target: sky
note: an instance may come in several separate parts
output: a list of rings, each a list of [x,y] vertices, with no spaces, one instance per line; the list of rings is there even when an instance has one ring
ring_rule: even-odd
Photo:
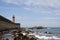
[[[21,25],[21,27],[27,27],[38,26],[51,27],[60,27],[60,0],[0,0],[0,15],[1,15],[9,19],[10,20],[12,20],[12,16],[15,15],[15,21],[16,23],[20,23]]]

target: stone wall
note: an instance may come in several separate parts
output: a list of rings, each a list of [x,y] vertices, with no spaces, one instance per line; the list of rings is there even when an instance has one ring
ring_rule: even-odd
[[[0,20],[0,30],[4,30],[8,29],[19,28],[20,26],[20,25],[16,23],[15,25],[15,23],[11,23]]]

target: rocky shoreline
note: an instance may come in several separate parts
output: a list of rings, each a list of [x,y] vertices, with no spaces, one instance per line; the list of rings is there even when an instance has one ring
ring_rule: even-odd
[[[32,35],[30,35],[28,34],[33,32],[29,31],[24,30],[26,31],[20,30],[16,31],[11,32],[12,36],[12,38],[11,39],[5,38],[0,39],[3,40],[36,40],[38,39],[34,36]]]
[[[2,38],[2,39],[0,39],[0,40],[42,40],[45,39],[48,40],[49,39],[52,40],[52,39],[55,40],[55,39],[60,39],[59,37],[56,36],[53,36],[53,34],[49,32],[38,33],[40,32],[36,33],[36,32],[34,32],[35,31],[29,30],[29,29],[26,30],[26,29],[25,30],[17,30],[17,31],[12,31],[12,32],[9,32],[10,34],[8,34],[9,36],[6,35],[5,37]],[[10,36],[11,38],[8,38]],[[5,33],[6,34],[6,33]],[[40,35],[41,35],[41,36]],[[7,36],[7,37],[6,36]]]

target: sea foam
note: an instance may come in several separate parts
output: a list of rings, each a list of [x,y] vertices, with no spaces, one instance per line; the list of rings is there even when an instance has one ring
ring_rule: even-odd
[[[56,36],[52,35],[53,36],[45,36],[43,33],[42,33],[41,32],[39,36],[38,34],[34,33],[30,33],[29,35],[33,35],[37,38],[41,40],[44,40],[42,39],[47,40],[60,40],[60,38]],[[43,34],[44,35],[40,36],[42,34]],[[46,35],[48,35],[47,33]]]

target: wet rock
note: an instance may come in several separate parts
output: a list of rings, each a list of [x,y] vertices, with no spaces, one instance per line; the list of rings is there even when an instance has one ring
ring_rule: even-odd
[[[3,38],[3,40],[10,40],[7,38]]]
[[[15,37],[14,40],[21,40],[20,37]]]
[[[47,34],[53,34],[50,32],[44,32]]]
[[[29,36],[28,38],[25,34],[22,38],[22,40],[29,40]]]
[[[31,40],[36,40],[36,39],[32,37],[32,38],[29,39]]]

